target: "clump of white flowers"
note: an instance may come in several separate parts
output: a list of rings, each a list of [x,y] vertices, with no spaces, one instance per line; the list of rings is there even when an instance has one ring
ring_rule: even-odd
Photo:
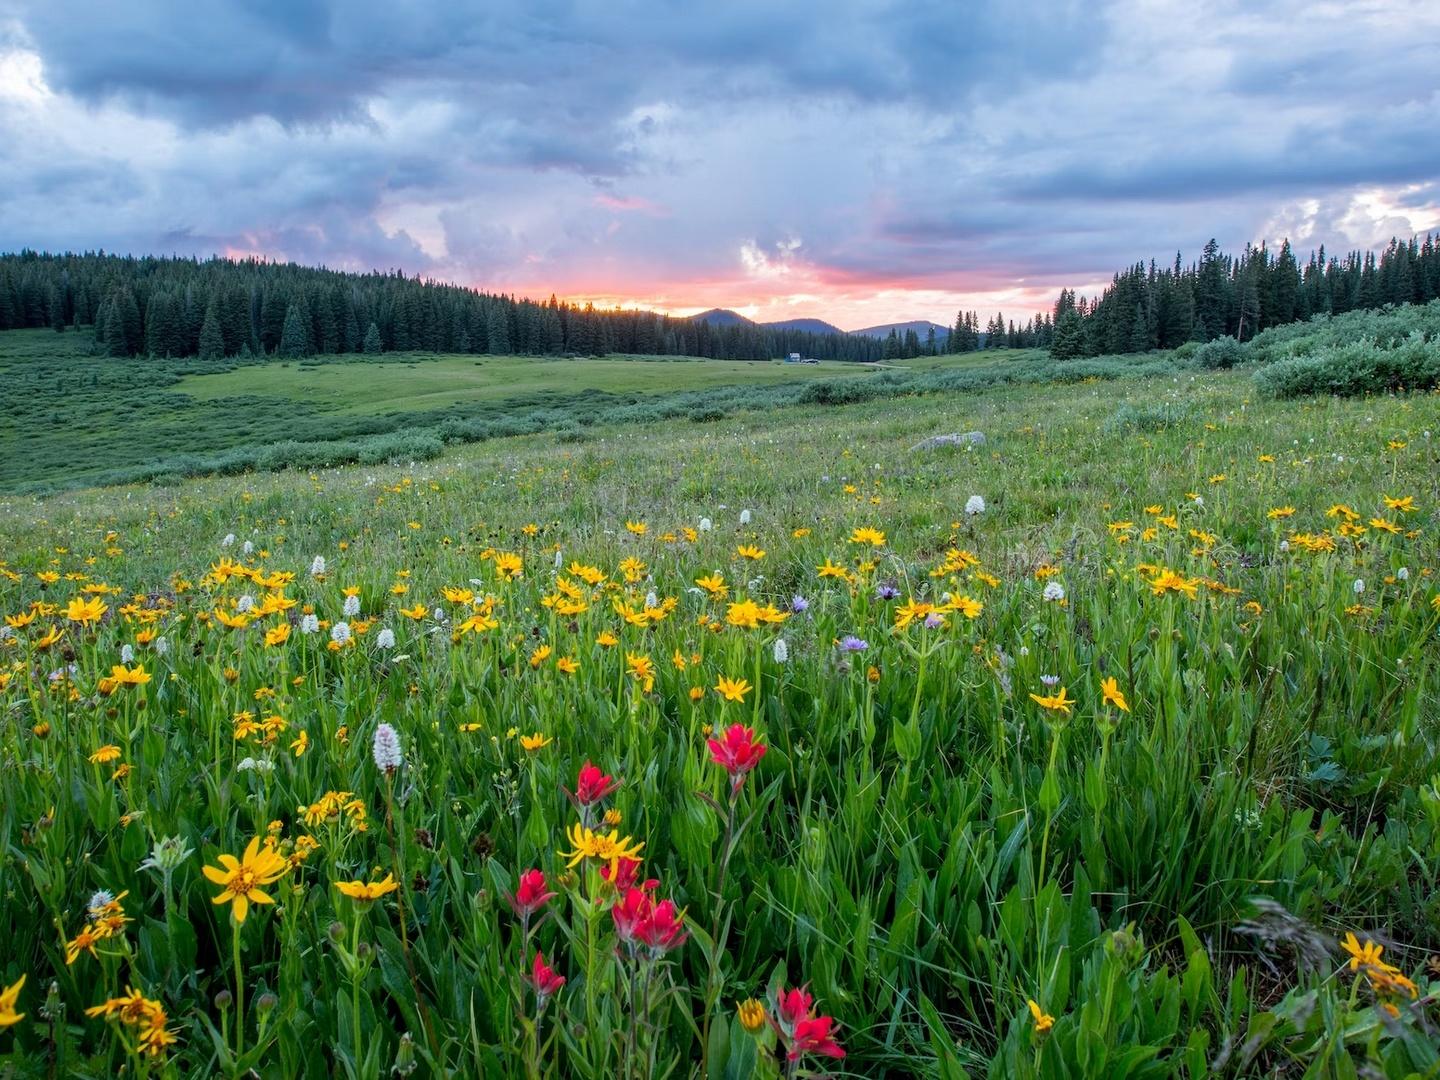
[[[315,614],[310,613],[303,616],[300,625],[300,629],[303,634],[313,634],[318,632],[319,628],[319,619]]]
[[[330,638],[337,646],[343,647],[349,643],[352,637],[352,630],[348,623],[342,621],[338,621],[331,627]]]
[[[325,574],[326,570],[326,561],[324,557],[320,555],[316,555],[313,559],[310,569],[310,573],[315,577],[319,577]]]
[[[377,726],[372,743],[372,754],[377,767],[384,773],[392,773],[400,768],[403,763],[403,755],[398,734],[390,724],[382,722]]]
[[[1365,583],[1363,579],[1358,578],[1354,580],[1352,587],[1353,591],[1357,596],[1361,594],[1365,591]]]
[[[153,644],[153,648],[158,655],[163,657],[169,653],[170,647],[170,643],[166,637],[162,636],[156,638]]]
[[[229,533],[221,540],[221,548],[230,548],[236,541],[236,537],[234,533]]]
[[[1043,590],[1042,596],[1045,601],[1050,602],[1058,602],[1065,599],[1065,591],[1063,585],[1058,581],[1052,580],[1047,582]]]
[[[250,612],[255,608],[256,602],[254,597],[246,593],[237,599],[236,606],[236,610],[242,613],[246,613]]]
[[[965,505],[964,512],[970,516],[977,516],[986,512],[986,504],[984,498],[978,494],[970,496]]]
[[[252,554],[254,550],[254,543],[248,540],[242,545],[242,552],[246,557]]]
[[[783,638],[777,638],[773,646],[773,653],[774,661],[778,664],[785,664],[788,660],[789,655],[787,641]]]
[[[739,521],[740,525],[747,526],[751,523],[752,517],[752,511],[749,509],[744,509],[740,512]]]
[[[359,615],[360,611],[360,600],[358,596],[354,595],[346,595],[343,606],[343,613],[348,618],[353,618]]]
[[[378,649],[385,650],[392,649],[395,645],[395,638],[394,631],[390,628],[386,627],[381,629],[376,636],[376,645]]]
[[[1408,567],[1402,567],[1397,570],[1396,575],[1397,580],[1402,581],[1407,581],[1410,575],[1409,572]]]
[[[699,522],[699,532],[709,532],[712,528],[712,522],[710,518],[706,517],[702,517]]]
[[[121,664],[128,665],[134,662],[134,651],[132,646],[128,643],[122,646],[120,654],[120,660]]]

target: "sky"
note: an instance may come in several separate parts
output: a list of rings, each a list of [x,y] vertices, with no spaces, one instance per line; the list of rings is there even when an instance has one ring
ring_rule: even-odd
[[[1232,251],[1249,241],[1345,251],[1440,227],[1440,3],[1435,0],[727,0],[723,3],[555,0],[419,3],[408,0],[144,0],[0,0],[0,248],[262,257],[355,270],[394,269],[494,291],[687,313],[721,305],[761,320],[819,316],[847,329],[914,318],[950,324],[961,307],[1023,319],[1049,306],[1062,286],[1095,294],[1116,270],[1140,260],[1192,258],[1212,235]]]

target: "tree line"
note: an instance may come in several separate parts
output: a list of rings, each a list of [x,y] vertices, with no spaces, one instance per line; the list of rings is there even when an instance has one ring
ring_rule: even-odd
[[[1393,240],[1381,253],[1353,251],[1342,258],[1327,254],[1323,245],[1301,266],[1287,238],[1276,253],[1263,244],[1247,245],[1238,257],[1224,253],[1213,238],[1205,246],[1200,259],[1185,266],[1178,252],[1172,267],[1139,263],[1116,275],[1099,297],[1090,300],[1063,289],[1054,307],[1048,346],[1057,359],[1177,348],[1189,341],[1206,342],[1226,335],[1245,342],[1264,329],[1327,314],[1430,301],[1440,296],[1440,235]]]
[[[398,271],[357,274],[256,259],[115,256],[104,252],[52,254],[27,251],[0,256],[0,330],[35,327],[90,330],[98,353],[110,356],[200,357],[207,360],[269,356],[300,358],[327,354],[408,351],[508,355],[674,355],[726,359],[768,359],[796,352],[819,359],[869,361],[881,359],[883,342],[865,337],[748,325],[722,326],[647,312],[528,300],[408,276]]]

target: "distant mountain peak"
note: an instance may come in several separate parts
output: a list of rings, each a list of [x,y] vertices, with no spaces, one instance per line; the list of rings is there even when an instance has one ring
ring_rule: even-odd
[[[892,329],[902,338],[908,331],[913,330],[923,341],[933,327],[937,340],[943,340],[949,337],[950,328],[927,320],[911,320],[913,321],[883,324],[854,330],[852,334],[877,338],[886,338]]]

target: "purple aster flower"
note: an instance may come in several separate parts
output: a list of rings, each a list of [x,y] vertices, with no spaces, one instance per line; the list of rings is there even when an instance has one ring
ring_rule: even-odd
[[[943,625],[944,621],[944,616],[937,612],[931,612],[925,617],[924,624],[927,629],[936,629]]]
[[[792,597],[791,604],[791,608],[792,612],[797,614],[806,612],[810,606],[810,602],[804,597],[797,594]]]
[[[1058,675],[1041,675],[1041,682],[1048,688],[1052,689],[1059,683],[1060,679]]]
[[[881,600],[893,600],[899,596],[899,590],[894,585],[888,584],[882,584],[877,587],[876,592],[876,596]]]
[[[845,652],[860,652],[868,649],[868,643],[864,640],[854,635],[846,635],[839,641],[839,648]]]

